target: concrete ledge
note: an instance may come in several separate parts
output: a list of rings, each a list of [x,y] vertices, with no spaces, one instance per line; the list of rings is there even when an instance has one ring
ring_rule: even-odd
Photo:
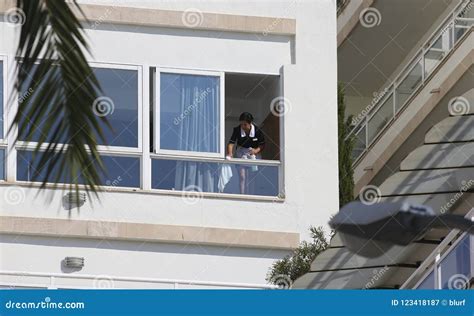
[[[137,8],[118,6],[96,5],[82,5],[81,7],[86,19],[75,9],[74,10],[80,20],[87,21],[93,27],[102,24],[135,25],[155,27],[181,28],[188,29],[239,32],[261,34],[262,36],[271,35],[296,35],[296,19],[251,16],[211,13],[207,13],[196,10],[183,11]],[[7,0],[0,1],[0,14],[15,6],[17,1]]]
[[[292,249],[297,247],[299,243],[299,233],[294,233],[220,228],[153,224],[122,222],[115,222],[83,220],[74,220],[46,218],[0,216],[0,233],[6,234],[29,235],[60,237],[101,239],[135,241],[195,244],[234,247],[275,249]]]

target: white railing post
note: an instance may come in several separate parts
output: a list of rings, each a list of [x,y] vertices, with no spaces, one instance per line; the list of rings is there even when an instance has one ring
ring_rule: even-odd
[[[435,289],[441,289],[442,285],[441,284],[441,273],[440,264],[441,255],[439,254],[437,254],[435,260],[433,274],[434,272],[434,277]]]

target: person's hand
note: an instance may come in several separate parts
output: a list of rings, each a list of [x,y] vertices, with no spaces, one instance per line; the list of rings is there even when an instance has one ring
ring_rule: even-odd
[[[249,150],[249,154],[252,155],[256,155],[258,153],[257,150],[258,149],[250,148]]]

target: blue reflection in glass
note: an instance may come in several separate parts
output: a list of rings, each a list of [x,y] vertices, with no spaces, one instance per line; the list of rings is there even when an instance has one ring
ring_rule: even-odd
[[[169,190],[190,191],[210,192],[219,193],[242,194],[264,196],[278,196],[279,192],[278,185],[278,166],[245,166],[232,163],[199,162],[161,159],[153,159],[152,166],[152,188],[157,189]],[[241,193],[241,180],[240,176],[241,170],[245,170],[246,174],[245,191]]]
[[[466,235],[448,255],[442,260],[440,264],[441,276],[441,283],[443,289],[451,289],[455,288],[460,285],[463,280],[468,280],[472,277],[471,270],[473,262],[470,255],[473,250],[470,240],[469,235]],[[465,275],[465,278],[461,277]]]
[[[106,173],[100,175],[101,181],[101,185],[107,186],[126,187],[140,187],[140,159],[133,157],[105,156],[101,156],[103,162],[106,170]],[[45,179],[47,172],[48,164],[41,166],[39,165],[41,157],[40,154],[33,158],[33,152],[29,151],[18,151],[17,162],[17,179],[20,181],[41,182]],[[57,183],[70,183],[72,178],[61,178]],[[50,171],[53,178],[58,174],[58,165]],[[79,184],[83,182],[82,173],[77,174]]]
[[[160,149],[185,151],[218,153],[220,149],[220,98],[219,77],[211,76],[161,73],[160,78]]]
[[[99,141],[100,145],[118,146],[127,147],[138,147],[138,74],[136,70],[107,69],[105,68],[94,68],[93,70],[102,87],[104,96],[102,104],[106,106],[107,119],[113,129],[103,127],[103,131],[106,142]]]
[[[96,102],[90,105],[100,116],[106,116],[110,126],[102,124],[102,128],[104,140],[97,138],[98,144],[102,145],[128,147],[138,147],[138,74],[136,70],[111,69],[107,68],[93,68],[93,71],[97,78],[103,90]],[[39,96],[33,93],[43,83],[33,84],[29,76],[20,89],[19,103],[21,104],[27,98],[36,98]],[[46,142],[50,142],[52,138],[52,133],[59,125],[64,116],[62,110],[58,113],[52,112],[52,106],[48,116],[53,116],[55,122],[50,129],[51,134],[46,135]],[[26,124],[28,129],[33,131],[33,135],[31,141],[39,141],[40,136],[39,130],[42,126],[32,126],[30,122],[29,118],[25,117],[19,124]],[[67,143],[66,134],[59,142]],[[59,71],[59,67],[53,67],[48,71]],[[20,135],[19,140],[25,140],[25,135]],[[47,118],[46,116],[40,125],[44,124]]]
[[[434,273],[432,270],[432,272],[428,274],[424,280],[418,285],[417,289],[435,289],[435,282],[434,277]]]

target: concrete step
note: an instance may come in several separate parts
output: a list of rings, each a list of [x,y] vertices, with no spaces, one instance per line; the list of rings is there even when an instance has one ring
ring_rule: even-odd
[[[401,162],[400,169],[402,171],[424,169],[438,169],[447,168],[470,167],[474,167],[474,142],[467,143],[457,143],[435,144],[424,145],[414,150]]]
[[[403,264],[414,264],[426,258],[436,245],[428,245],[412,244],[408,246],[394,246],[386,253],[376,258],[368,258],[360,256],[351,252],[345,248],[332,248],[328,249],[319,255],[315,261],[314,260],[311,266],[311,271],[318,272],[320,271],[342,269],[356,269],[359,267],[368,267],[392,265]],[[402,252],[413,252],[414,254],[409,257],[409,261],[407,261],[408,257],[402,254]]]
[[[390,177],[381,185],[379,189],[382,196],[401,196],[421,194],[431,194],[468,191],[474,189],[474,168],[467,168],[453,169],[448,169],[425,170],[413,171],[404,171],[398,172]]]
[[[307,273],[295,281],[292,288],[299,289],[368,289],[376,287],[382,284],[386,287],[391,287],[400,286],[415,270],[414,268],[372,267],[360,267],[356,269],[317,272],[311,272]]]
[[[436,143],[461,142],[474,141],[474,115],[463,115],[461,116],[452,116],[445,119],[440,122],[431,128],[428,132],[425,137],[425,143],[429,144]]]

